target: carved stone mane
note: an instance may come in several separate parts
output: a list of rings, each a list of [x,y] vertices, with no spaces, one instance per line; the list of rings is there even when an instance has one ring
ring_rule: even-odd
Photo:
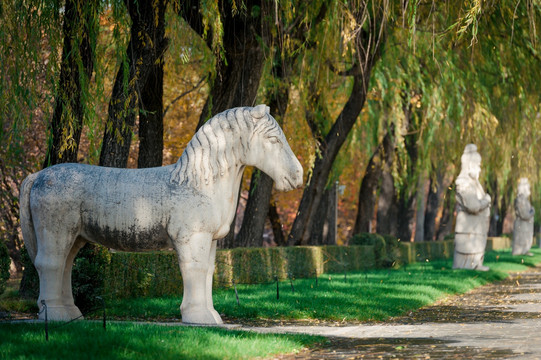
[[[257,133],[262,132],[281,131],[277,123],[268,113],[268,107],[240,107],[231,109],[218,114],[205,123],[196,133],[175,165],[171,177],[171,181],[180,185],[189,185],[197,188],[217,181],[219,177],[227,173],[229,169],[243,159],[245,154],[249,151],[252,136]]]

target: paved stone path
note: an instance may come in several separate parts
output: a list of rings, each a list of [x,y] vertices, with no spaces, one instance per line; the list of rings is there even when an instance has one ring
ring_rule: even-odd
[[[279,357],[279,359],[361,359],[386,359],[390,358],[415,359],[541,359],[541,268],[536,268],[526,272],[513,274],[510,278],[498,283],[484,286],[466,294],[453,297],[400,318],[392,319],[391,323],[336,326],[299,326],[295,325],[263,327],[243,326],[243,329],[266,333],[304,333],[327,336],[331,341],[320,349],[307,350],[298,354]]]

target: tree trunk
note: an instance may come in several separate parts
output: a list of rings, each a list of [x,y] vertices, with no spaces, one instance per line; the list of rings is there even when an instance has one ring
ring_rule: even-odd
[[[89,81],[92,76],[94,64],[94,45],[91,38],[97,36],[98,4],[95,0],[90,1],[76,0],[66,0],[65,5],[63,28],[63,36],[64,36],[61,67],[58,88],[58,94],[55,101],[55,107],[51,121],[50,128],[52,135],[51,141],[48,145],[47,153],[42,168],[61,163],[77,162],[77,156],[84,119],[86,99]]]
[[[139,103],[139,141],[138,168],[156,167],[162,165],[163,157],[163,146],[164,148],[163,135],[164,132],[163,121],[164,112],[163,105],[164,54],[165,47],[157,60],[152,66],[146,82],[141,92],[141,97]],[[164,7],[158,10],[158,26],[152,29],[155,33],[151,34],[153,42],[163,44],[169,42],[165,37],[165,3],[159,3]]]
[[[377,234],[387,234],[397,236],[398,230],[397,226],[398,216],[398,209],[394,200],[395,193],[394,180],[389,167],[385,166],[382,172],[381,177],[380,193],[378,199],[376,230]]]
[[[354,75],[353,89],[345,106],[333,125],[329,133],[321,144],[321,156],[316,159],[309,184],[305,189],[297,212],[297,216],[293,224],[288,240],[288,245],[304,245],[309,244],[312,226],[313,218],[320,204],[326,183],[334,161],[341,147],[345,141],[359,114],[366,98],[366,91],[372,65],[371,63],[363,74]]]
[[[260,187],[264,189],[271,189],[273,184],[273,180],[263,172],[259,171],[254,171],[251,180],[250,190],[255,192],[250,194],[244,212],[244,216],[242,225],[236,239],[236,246],[243,247],[261,247],[263,244],[263,232],[265,225],[265,221],[267,217],[271,195],[271,191],[257,191]]]
[[[360,113],[366,99],[371,71],[384,41],[382,34],[385,26],[385,20],[383,16],[383,7],[370,7],[366,4],[362,6],[358,6],[351,11],[358,23],[363,23],[367,16],[369,17],[368,26],[359,30],[353,40],[353,45],[357,53],[353,76],[353,86],[349,97],[341,112],[338,116],[330,130],[321,143],[320,148],[321,156],[316,158],[309,183],[305,189],[297,212],[297,216],[288,237],[288,245],[304,245],[309,243],[311,233],[313,218],[319,205],[334,161]]]
[[[444,178],[442,170],[437,170],[436,178],[431,178],[430,180],[424,222],[424,236],[426,240],[431,241],[436,240],[436,221],[442,198],[444,188],[443,183]]]
[[[269,209],[268,214],[272,229],[275,242],[277,246],[286,246],[287,242],[282,229],[282,225],[277,209],[275,201],[271,201],[269,205]]]
[[[455,190],[451,188],[447,188],[445,192],[444,199],[443,203],[444,203],[442,214],[439,226],[437,232],[437,240],[442,240],[448,235],[454,232],[454,226],[455,198]]]
[[[394,125],[392,125],[386,133],[382,141],[378,146],[370,159],[361,182],[358,199],[358,209],[353,234],[364,232],[370,232],[371,228],[371,224],[377,199],[377,190],[382,174],[382,164],[387,157],[386,154],[394,154],[394,143],[393,139]]]
[[[268,3],[260,0],[251,0],[244,3],[246,10],[234,15],[230,2],[223,2],[220,12],[223,24],[223,39],[224,55],[216,60],[216,75],[211,85],[210,93],[204,106],[197,126],[197,130],[211,117],[221,112],[234,107],[254,105],[265,59],[262,47],[260,43],[266,34],[261,27],[265,24],[261,21],[268,12]],[[255,9],[261,9],[261,15],[253,16]]]
[[[398,229],[397,238],[403,241],[412,241],[413,230],[415,226],[415,214],[416,200],[414,196],[411,196],[406,199],[398,199],[398,213],[401,215],[397,217],[398,221],[397,225]]]
[[[125,168],[127,165],[133,129],[137,113],[137,106],[140,101],[140,94],[154,65],[162,55],[168,45],[166,39],[160,42],[152,42],[152,36],[157,33],[156,27],[160,23],[154,20],[163,16],[168,0],[150,1],[124,0],[132,22],[130,34],[130,39],[127,50],[127,66],[121,65],[116,77],[108,111],[108,116],[100,156],[100,166]]]
[[[498,201],[499,197],[498,194],[503,191],[499,188],[499,183],[495,177],[491,182],[491,187],[492,193],[490,194],[492,199],[491,209],[491,213],[489,227],[488,236],[500,236],[503,232],[503,224],[506,216],[508,205],[507,199],[510,199],[511,195],[511,191],[509,191],[501,197],[501,202]]]
[[[398,218],[398,232],[397,237],[403,241],[413,241],[412,237],[415,226],[416,202],[416,197],[417,183],[414,187],[410,185],[416,177],[415,175],[418,157],[418,147],[417,143],[418,137],[418,133],[416,130],[416,124],[414,124],[413,107],[409,97],[403,97],[404,103],[403,108],[407,134],[404,137],[405,148],[407,153],[406,176],[406,181],[395,197],[398,202],[397,207],[400,215]]]
[[[417,242],[425,240],[424,228],[426,207],[427,205],[427,193],[426,189],[427,183],[426,176],[422,176],[419,178],[416,196],[416,202],[417,202],[415,219],[415,230],[414,241]]]
[[[311,245],[336,245],[337,231],[337,184],[335,183],[325,190],[324,194],[319,207],[314,217],[312,232]]]

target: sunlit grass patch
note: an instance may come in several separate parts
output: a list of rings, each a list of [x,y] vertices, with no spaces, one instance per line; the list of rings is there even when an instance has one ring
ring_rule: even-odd
[[[278,295],[276,282],[256,285],[237,285],[238,303],[234,288],[214,290],[214,301],[216,310],[228,319],[245,320],[275,319],[282,320],[363,321],[382,321],[391,317],[399,316],[453,294],[463,293],[486,283],[504,279],[510,271],[522,271],[541,262],[541,249],[536,248],[531,250],[534,256],[511,256],[509,250],[488,252],[484,263],[491,267],[491,271],[452,270],[452,259],[411,264],[398,269],[386,270],[379,269],[361,272],[321,275],[316,278],[287,280],[278,282]],[[179,307],[182,298],[161,298],[157,299],[133,299],[113,301],[108,304],[108,313],[113,316],[131,319],[141,318],[148,319],[180,319]]]
[[[296,352],[309,345],[324,340],[320,337],[297,335],[259,334],[250,332],[225,330],[216,328],[173,326],[166,326],[150,324],[122,323],[109,323],[105,331],[99,322],[81,321],[62,326],[58,323],[49,324],[49,341],[45,340],[44,324],[12,324],[6,323],[0,324],[0,336],[2,343],[0,354],[1,359],[53,359],[66,358],[89,359],[226,359],[245,359],[257,357],[267,357],[275,354]]]

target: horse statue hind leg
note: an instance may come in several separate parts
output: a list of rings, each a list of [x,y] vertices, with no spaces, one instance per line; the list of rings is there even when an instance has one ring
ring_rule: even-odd
[[[45,302],[48,320],[65,321],[83,317],[80,311],[75,305],[72,292],[71,279],[71,272],[74,259],[77,253],[86,242],[75,235],[78,223],[75,211],[68,212],[58,211],[47,196],[34,202],[34,207],[40,207],[39,211],[32,211],[30,204],[30,193],[39,172],[28,177],[21,186],[21,226],[26,247],[38,273],[40,286],[40,294],[38,300],[38,306],[40,310],[39,319],[45,319],[45,313],[42,301]]]

